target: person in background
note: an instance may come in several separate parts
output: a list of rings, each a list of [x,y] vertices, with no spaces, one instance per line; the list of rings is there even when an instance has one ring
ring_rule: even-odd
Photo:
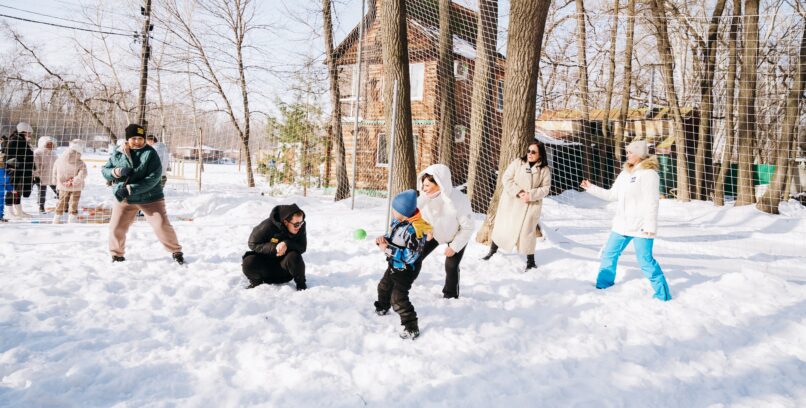
[[[374,304],[376,313],[380,316],[386,315],[392,306],[399,316],[404,329],[400,334],[400,338],[413,340],[419,336],[418,318],[415,310],[409,299],[409,292],[419,273],[417,264],[420,259],[427,240],[431,238],[432,227],[422,218],[417,206],[417,192],[413,190],[405,190],[395,196],[392,202],[392,213],[393,219],[390,225],[391,229],[387,235],[377,237],[375,243],[386,256],[387,260],[387,268],[377,288],[378,299]]]
[[[68,223],[78,223],[78,205],[87,173],[87,167],[85,163],[81,158],[84,145],[82,140],[76,139],[71,141],[67,150],[62,153],[53,166],[53,178],[58,187],[60,193],[53,220],[53,224],[60,224],[62,216],[69,205]]]
[[[242,256],[242,272],[250,282],[246,289],[251,289],[264,283],[273,284],[279,284],[294,281],[298,291],[307,289],[304,261],[302,257],[307,248],[307,241],[305,219],[305,213],[295,204],[288,205],[278,205],[273,208],[268,218],[255,227],[249,237],[248,246],[250,250]]]
[[[667,301],[672,299],[667,282],[661,268],[653,256],[654,239],[657,233],[657,221],[660,195],[659,188],[658,161],[655,155],[649,155],[647,142],[642,140],[630,143],[627,147],[627,160],[622,171],[610,189],[604,189],[584,180],[579,185],[589,193],[601,199],[609,201],[618,201],[610,235],[601,255],[601,261],[596,283],[596,289],[605,289],[614,285],[617,263],[621,254],[628,244],[633,240],[638,262],[642,271],[653,287],[654,297],[662,301]]]
[[[490,251],[482,260],[488,260],[501,248],[507,251],[516,251],[527,256],[525,272],[537,266],[535,260],[536,232],[542,209],[542,201],[549,193],[551,185],[551,172],[547,164],[545,145],[534,139],[529,145],[525,155],[510,163],[503,175],[503,189],[497,209],[492,234],[492,239]]]
[[[5,155],[0,149],[0,194],[5,194],[7,190],[11,190],[11,185],[10,181],[9,174],[6,169],[7,165],[5,161]],[[5,217],[5,200],[0,198],[0,223],[9,221]]]
[[[442,291],[444,298],[459,298],[460,264],[474,227],[473,214],[470,201],[464,193],[453,187],[449,168],[443,164],[434,164],[425,169],[418,178],[418,189],[421,193],[417,200],[423,219],[433,227],[433,239],[427,241],[417,265],[417,270],[421,270],[423,260],[441,244],[447,244],[444,252],[445,258],[445,283]]]
[[[113,191],[116,202],[113,208],[110,223],[109,247],[113,262],[125,261],[124,253],[127,231],[136,218],[138,210],[142,211],[163,246],[171,253],[174,260],[181,265],[185,263],[181,246],[178,241],[175,231],[168,218],[165,206],[164,194],[160,185],[161,165],[156,151],[146,144],[144,128],[137,124],[131,124],[125,129],[126,143],[114,151],[106,164],[102,167],[102,173],[105,179],[113,184]]]
[[[5,159],[7,163],[14,160],[14,170],[10,176],[10,181],[12,186],[11,190],[6,192],[5,197],[5,205],[11,207],[10,215],[12,219],[21,219],[30,218],[30,215],[23,211],[21,203],[21,198],[26,198],[30,196],[32,190],[34,165],[34,161],[33,152],[28,143],[28,139],[33,133],[32,127],[27,122],[20,122],[17,126],[17,130],[10,136],[8,142],[4,144],[4,149]]]
[[[167,147],[164,143],[160,142],[154,135],[150,134],[146,138],[146,142],[156,151],[160,159],[162,171],[161,180],[161,187],[165,188],[164,187],[167,181],[167,172],[170,168],[170,155]]]
[[[57,200],[59,197],[59,192],[57,189],[55,180],[53,178],[53,173],[54,163],[58,159],[54,151],[55,145],[55,140],[51,137],[47,136],[39,137],[37,148],[34,152],[34,159],[35,169],[32,174],[33,176],[33,184],[39,186],[39,212],[43,214],[45,213],[46,192],[48,187],[52,188]]]

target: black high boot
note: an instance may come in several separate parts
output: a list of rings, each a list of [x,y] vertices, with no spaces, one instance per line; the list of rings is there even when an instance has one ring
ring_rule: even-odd
[[[535,261],[534,254],[529,254],[531,255],[527,255],[527,260],[526,265],[525,272],[529,270],[530,269],[535,268],[537,267]]]
[[[498,246],[493,242],[492,241],[490,249],[487,255],[480,259],[487,261],[485,260],[488,260],[497,252],[498,248]]]

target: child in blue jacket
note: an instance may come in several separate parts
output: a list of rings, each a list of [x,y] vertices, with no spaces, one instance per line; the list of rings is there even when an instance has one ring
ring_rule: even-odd
[[[378,285],[378,300],[374,303],[377,315],[386,315],[391,307],[399,314],[404,330],[400,335],[403,339],[413,339],[419,336],[417,315],[409,299],[409,291],[418,274],[415,264],[420,257],[427,238],[431,231],[431,227],[426,221],[422,219],[416,203],[417,195],[415,190],[407,190],[397,194],[392,203],[392,212],[394,219],[391,224],[391,230],[387,235],[377,237],[376,244],[387,257],[388,265],[383,277]]]
[[[12,159],[12,163],[8,164],[4,161],[5,155],[0,151],[0,197],[3,197],[4,197],[6,192],[12,191],[13,189],[10,179],[10,172],[13,171],[13,163],[14,159]],[[0,223],[9,221],[4,218],[4,213],[5,199],[0,198]],[[8,167],[8,172],[6,168],[6,167]]]

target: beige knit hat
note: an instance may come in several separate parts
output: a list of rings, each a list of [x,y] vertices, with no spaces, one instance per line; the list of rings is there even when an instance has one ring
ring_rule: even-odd
[[[637,140],[639,141],[634,141],[627,146],[626,151],[630,153],[634,154],[638,156],[642,159],[649,157],[649,151],[647,142],[644,140]]]

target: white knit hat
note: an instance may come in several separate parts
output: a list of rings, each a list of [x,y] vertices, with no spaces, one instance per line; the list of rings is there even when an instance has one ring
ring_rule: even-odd
[[[30,124],[26,122],[19,122],[17,125],[17,132],[21,133],[24,132],[31,134],[33,133],[33,130]]]
[[[76,151],[80,153],[83,152],[84,148],[84,141],[80,139],[74,139],[69,142],[69,144],[68,149]]]
[[[647,142],[644,140],[637,140],[639,141],[634,141],[627,146],[626,151],[636,155],[643,159],[649,157],[649,151]]]

